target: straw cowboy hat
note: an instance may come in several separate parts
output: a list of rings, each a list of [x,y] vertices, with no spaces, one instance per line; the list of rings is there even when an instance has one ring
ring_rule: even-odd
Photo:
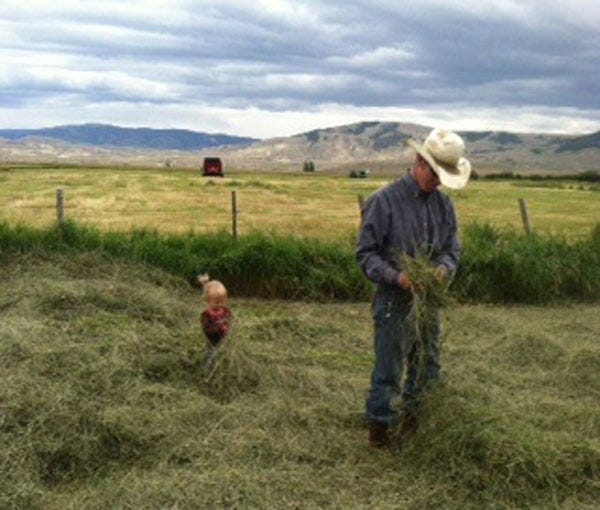
[[[463,157],[465,152],[465,144],[461,137],[455,133],[441,128],[435,128],[429,134],[425,141],[422,145],[413,140],[407,140],[407,144],[416,150],[429,164],[434,171],[439,177],[441,184],[451,189],[460,189],[464,187],[468,181],[471,173],[471,165],[469,161]]]

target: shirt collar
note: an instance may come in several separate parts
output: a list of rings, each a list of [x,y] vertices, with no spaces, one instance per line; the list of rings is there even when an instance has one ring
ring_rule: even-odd
[[[411,196],[412,196],[416,199],[427,199],[432,194],[426,193],[421,190],[416,182],[411,175],[407,172],[401,179],[404,183],[408,190]]]

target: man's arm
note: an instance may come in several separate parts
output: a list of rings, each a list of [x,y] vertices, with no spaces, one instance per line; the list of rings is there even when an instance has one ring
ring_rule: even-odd
[[[448,200],[448,208],[447,212],[448,216],[449,226],[448,232],[446,238],[443,242],[439,255],[434,259],[434,263],[445,272],[445,276],[451,278],[455,275],[460,255],[460,246],[457,233],[457,222],[453,204]]]
[[[364,206],[360,230],[359,230],[355,254],[358,263],[365,276],[374,283],[382,283],[399,286],[400,272],[382,257],[390,224],[390,211],[383,198],[379,193],[369,198]]]

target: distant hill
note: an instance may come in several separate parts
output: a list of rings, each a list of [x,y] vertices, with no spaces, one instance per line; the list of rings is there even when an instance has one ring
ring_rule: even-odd
[[[109,147],[164,150],[181,150],[185,151],[200,150],[205,148],[225,146],[246,146],[258,141],[258,139],[233,136],[222,134],[211,134],[179,129],[129,128],[100,124],[84,124],[82,125],[69,125],[38,129],[8,129],[0,130],[0,138],[14,141],[32,137],[53,140],[58,140],[77,145],[87,145],[97,147]]]
[[[590,149],[600,149],[600,131],[592,134],[583,136],[576,137],[566,141],[562,142],[557,149],[557,152],[570,152],[583,150]]]
[[[204,156],[218,156],[222,158],[226,169],[261,171],[301,171],[304,161],[311,160],[317,171],[345,173],[351,170],[368,169],[373,173],[395,173],[408,167],[414,159],[414,151],[406,145],[406,139],[424,140],[432,127],[408,123],[371,121],[308,131],[292,136],[262,140],[224,135],[214,135],[182,130],[135,129],[101,125],[66,126],[35,130],[0,130],[0,162],[8,163],[21,162],[72,164],[157,166],[174,167],[199,167]],[[467,144],[467,155],[477,173],[508,172],[528,173],[600,171],[600,132],[582,135],[564,135],[537,133],[517,133],[487,130],[459,132]]]
[[[225,154],[227,161],[239,168],[299,169],[304,160],[313,160],[316,169],[343,172],[355,169],[369,169],[376,173],[380,171],[389,172],[408,167],[414,157],[414,151],[404,143],[410,138],[422,141],[431,130],[430,126],[393,122],[363,122],[354,124],[310,131],[289,137],[265,140],[244,148],[226,149]],[[490,172],[508,171],[519,172],[574,172],[600,170],[600,132],[584,136],[534,133],[515,133],[500,131],[461,131],[460,134],[466,142],[468,157],[477,171]]]

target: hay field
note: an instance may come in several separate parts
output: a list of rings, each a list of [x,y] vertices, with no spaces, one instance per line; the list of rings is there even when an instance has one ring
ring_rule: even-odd
[[[445,382],[427,400],[421,429],[409,444],[383,452],[368,449],[362,411],[372,361],[369,304],[319,304],[231,299],[236,322],[222,359],[230,361],[216,386],[202,369],[203,343],[199,328],[201,297],[186,282],[155,269],[120,263],[90,253],[67,257],[31,253],[5,260],[0,267],[0,490],[0,508],[57,509],[274,508],[594,508],[600,496],[600,392],[597,306],[507,307],[462,305],[444,312],[442,354]]]
[[[318,238],[347,238],[353,236],[358,225],[358,195],[367,196],[392,178],[350,179],[342,176],[310,175],[305,174],[241,173],[229,174],[223,179],[202,178],[196,171],[186,170],[107,168],[4,168],[0,172],[0,219],[39,226],[51,224],[55,219],[55,192],[60,187],[66,192],[66,217],[81,223],[94,225],[106,229],[154,228],[166,232],[231,230],[231,191],[236,190],[238,211],[238,232],[242,235],[253,229],[266,230]],[[600,201],[598,192],[577,184],[561,183],[562,187],[525,187],[525,183],[472,181],[464,191],[452,192],[461,226],[474,221],[521,228],[517,197],[526,198],[533,228],[539,231],[573,235],[587,234],[600,216]]]

